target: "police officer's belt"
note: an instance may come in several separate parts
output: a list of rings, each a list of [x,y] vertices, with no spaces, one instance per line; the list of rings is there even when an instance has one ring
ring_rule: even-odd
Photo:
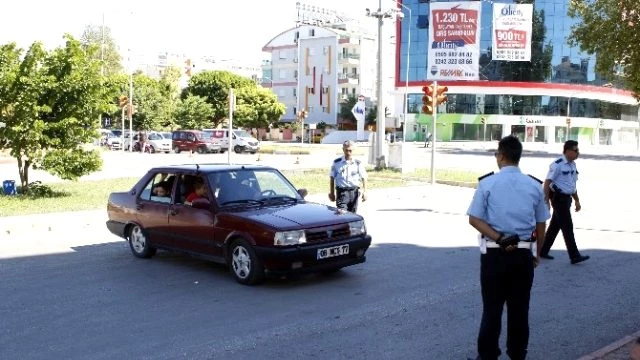
[[[338,187],[335,189],[342,191],[351,191],[359,189],[359,187]]]
[[[517,246],[518,248],[527,249],[531,250],[533,242],[526,242],[520,241],[522,242],[518,242]],[[486,247],[489,248],[500,248],[500,245],[499,245],[493,241],[487,241],[486,243]]]

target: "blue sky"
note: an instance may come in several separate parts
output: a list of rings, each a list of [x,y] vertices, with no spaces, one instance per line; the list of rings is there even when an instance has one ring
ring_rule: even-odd
[[[210,55],[220,59],[259,59],[264,57],[261,51],[262,46],[277,34],[295,25],[297,0],[223,0],[168,2],[141,0],[80,1],[76,0],[20,0],[16,1],[3,1],[0,25],[0,44],[15,41],[22,47],[27,47],[35,40],[43,41],[48,48],[62,44],[62,35],[67,32],[79,37],[86,25],[91,24],[100,25],[104,14],[105,25],[111,28],[113,36],[123,50],[129,48],[138,55],[154,55],[161,51],[177,52],[195,56]],[[310,0],[301,2],[314,5],[322,4],[323,8],[332,8],[356,17],[361,17],[367,7],[377,8],[378,0]],[[391,7],[394,1],[385,0]]]

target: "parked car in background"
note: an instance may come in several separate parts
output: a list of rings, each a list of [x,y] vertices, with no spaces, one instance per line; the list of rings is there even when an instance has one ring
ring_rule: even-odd
[[[151,131],[146,133],[147,141],[148,144],[147,151],[151,153],[159,152],[170,153],[173,147],[172,140],[164,137],[160,132]],[[135,133],[133,137],[133,151],[140,151],[141,148],[140,133]],[[124,146],[125,150],[129,151],[131,144],[131,140],[128,133],[125,137]]]
[[[260,144],[258,140],[251,136],[251,134],[244,130],[236,129],[233,132],[233,148],[236,153],[248,152],[254,155],[260,148]],[[229,151],[229,133],[228,129],[204,129],[203,131],[207,136],[218,140],[222,148],[220,152]]]
[[[255,165],[193,164],[153,168],[128,191],[110,193],[107,206],[108,216],[107,227],[112,233],[127,240],[134,256],[141,258],[151,257],[160,249],[183,252],[227,265],[235,279],[242,284],[258,284],[270,275],[278,276],[314,272],[333,272],[345,267],[365,262],[365,254],[373,240],[367,233],[364,219],[358,214],[340,211],[334,207],[305,201],[306,190],[298,189],[275,168]]]
[[[212,138],[201,131],[197,130],[177,130],[172,133],[173,148],[175,153],[179,153],[182,151],[188,151],[202,153],[217,153],[221,152],[221,145],[217,140]]]

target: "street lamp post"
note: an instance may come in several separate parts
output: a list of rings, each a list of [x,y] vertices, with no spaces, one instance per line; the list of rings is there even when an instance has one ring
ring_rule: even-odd
[[[404,108],[403,120],[403,142],[406,142],[406,132],[408,112],[409,105],[408,98],[409,71],[410,57],[411,38],[412,10],[400,2],[396,1],[396,3],[409,12],[409,17],[407,37],[406,65],[405,78]],[[401,20],[401,16],[399,19]]]
[[[377,97],[378,99],[377,110],[375,156],[376,167],[386,167],[386,159],[384,158],[383,149],[385,122],[385,108],[383,100],[383,36],[382,31],[385,18],[392,18],[394,15],[402,19],[403,15],[397,8],[384,11],[382,9],[382,0],[379,0],[379,6],[377,12],[371,12],[370,9],[366,9],[366,16],[378,18],[378,53],[377,76]]]

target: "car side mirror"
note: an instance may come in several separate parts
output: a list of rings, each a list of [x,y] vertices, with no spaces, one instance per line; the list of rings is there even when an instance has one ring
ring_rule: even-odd
[[[297,191],[300,196],[304,199],[308,194],[308,193],[307,189],[301,188],[303,189],[298,189]]]
[[[210,210],[211,208],[211,204],[209,200],[205,198],[200,198],[194,200],[191,205],[193,208],[205,210]]]

